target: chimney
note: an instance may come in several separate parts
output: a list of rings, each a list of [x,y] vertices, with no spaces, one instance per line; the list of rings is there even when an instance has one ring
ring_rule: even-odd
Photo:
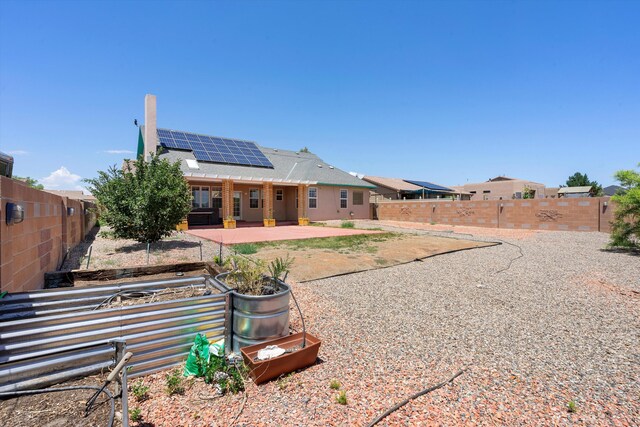
[[[143,155],[145,160],[150,160],[150,153],[155,154],[158,141],[157,138],[157,130],[156,95],[146,94],[145,99],[144,136],[143,134],[144,142],[144,151]]]

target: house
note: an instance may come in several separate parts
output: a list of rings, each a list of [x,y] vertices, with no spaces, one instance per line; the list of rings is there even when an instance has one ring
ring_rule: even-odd
[[[591,186],[577,186],[573,187],[563,187],[558,190],[558,198],[564,197],[569,198],[590,197],[594,196],[592,195],[593,187]]]
[[[460,199],[469,199],[469,194],[426,181],[406,180],[398,178],[391,178],[372,176],[364,176],[363,180],[375,186],[371,193],[371,201],[376,202],[380,200],[423,199],[453,198]]]
[[[145,95],[145,124],[139,128],[138,154],[148,158],[150,153],[157,153],[160,157],[179,164],[193,195],[192,210],[188,217],[189,225],[211,225],[220,223],[222,219],[232,218],[239,221],[258,222],[272,218],[278,221],[297,221],[299,217],[313,220],[348,219],[369,219],[369,190],[375,187],[327,163],[313,153],[262,147],[254,142],[157,128],[156,109],[156,96]]]
[[[545,198],[545,185],[537,182],[502,176],[498,176],[485,182],[477,183],[469,183],[459,187],[462,190],[471,194],[471,200],[500,200],[530,198]]]
[[[91,194],[85,195],[82,190],[54,190],[46,189],[43,191],[63,197],[66,197],[73,200],[86,201],[94,203],[96,202],[96,198]]]

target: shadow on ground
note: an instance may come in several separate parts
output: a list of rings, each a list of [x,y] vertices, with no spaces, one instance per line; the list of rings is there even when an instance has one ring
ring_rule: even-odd
[[[151,252],[158,251],[167,251],[175,249],[184,249],[195,248],[201,245],[199,242],[188,241],[174,240],[170,240],[168,241],[163,241],[152,243],[151,242],[150,249]],[[134,243],[136,244],[127,245],[120,248],[116,249],[116,252],[123,253],[130,253],[140,251],[146,251],[147,247],[147,243]]]
[[[84,255],[88,252],[89,248],[93,243],[97,235],[100,230],[100,226],[96,225],[91,230],[85,237],[82,241],[71,250],[61,266],[59,270],[74,270],[79,268],[82,264],[84,259]]]

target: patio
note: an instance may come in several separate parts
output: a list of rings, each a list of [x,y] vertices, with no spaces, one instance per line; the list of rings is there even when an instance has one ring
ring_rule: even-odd
[[[302,226],[291,225],[289,226],[267,227],[245,227],[233,229],[198,229],[185,231],[188,234],[205,239],[224,244],[230,244],[249,243],[269,241],[294,240],[303,239],[372,234],[380,233],[380,231],[372,230],[347,229],[328,227]]]

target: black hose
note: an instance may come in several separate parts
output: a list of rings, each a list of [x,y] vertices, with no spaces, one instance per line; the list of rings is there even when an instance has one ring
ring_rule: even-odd
[[[95,386],[71,386],[67,387],[38,389],[4,392],[0,392],[0,398],[12,398],[31,395],[42,394],[52,392],[57,392],[77,390],[95,390],[104,392],[108,397],[110,401],[110,408],[109,419],[107,427],[112,427],[115,416],[115,402],[113,396],[108,389]],[[123,414],[125,417],[127,414]]]

